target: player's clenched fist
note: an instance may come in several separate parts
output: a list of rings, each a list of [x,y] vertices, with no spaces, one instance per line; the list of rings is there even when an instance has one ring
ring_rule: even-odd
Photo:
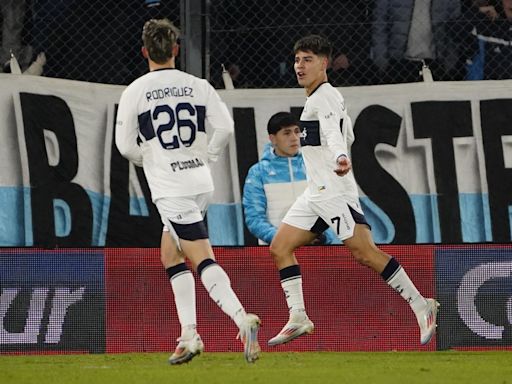
[[[337,162],[337,168],[333,171],[339,176],[343,176],[347,174],[351,169],[352,168],[350,159],[346,156],[342,155],[338,157]]]

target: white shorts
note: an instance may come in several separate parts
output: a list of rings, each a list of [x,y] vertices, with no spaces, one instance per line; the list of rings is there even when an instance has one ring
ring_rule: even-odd
[[[179,197],[161,198],[156,200],[155,203],[159,212],[163,225],[163,232],[170,232],[171,235],[177,242],[181,236],[176,233],[176,228],[173,227],[171,223],[177,224],[179,226],[186,226],[191,224],[202,223],[210,200],[213,193],[211,192],[195,195]],[[197,237],[201,239],[205,237]]]
[[[318,201],[310,201],[303,193],[295,202],[284,217],[282,221],[287,224],[301,229],[311,231],[315,233],[320,233],[327,229],[327,227],[331,227],[339,239],[342,241],[353,236],[355,224],[365,224],[369,226],[359,205],[356,207],[349,205],[343,196],[335,196],[329,199]]]

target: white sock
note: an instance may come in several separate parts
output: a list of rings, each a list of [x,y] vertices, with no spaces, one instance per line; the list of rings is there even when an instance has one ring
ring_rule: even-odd
[[[427,304],[426,300],[419,292],[408,276],[404,269],[400,266],[393,275],[387,282],[387,284],[400,294],[402,298],[408,302],[416,316],[424,309]]]
[[[282,281],[281,280],[281,285],[285,294],[286,299],[288,307],[290,312],[290,316],[294,316],[299,315],[305,316],[305,306],[303,297],[302,284],[302,278],[299,276]]]
[[[191,271],[187,270],[173,276],[170,280],[174,296],[175,303],[180,324],[182,328],[182,337],[184,334],[186,329],[195,329],[197,324],[196,319],[196,307],[195,284],[194,278]]]
[[[201,273],[201,280],[209,295],[223,311],[225,313],[234,321],[239,328],[245,318],[246,313],[238,298],[232,289],[229,277],[223,269],[218,264],[214,263],[207,266]]]

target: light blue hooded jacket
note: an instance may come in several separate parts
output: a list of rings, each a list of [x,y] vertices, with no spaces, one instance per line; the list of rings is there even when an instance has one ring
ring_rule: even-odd
[[[246,178],[243,193],[243,205],[246,225],[251,233],[262,242],[270,244],[281,221],[290,207],[303,192],[307,186],[305,169],[302,155],[300,153],[293,157],[283,157],[276,155],[270,142],[265,147],[261,160],[250,168]],[[325,244],[340,244],[333,231],[329,228],[324,234],[326,238]]]

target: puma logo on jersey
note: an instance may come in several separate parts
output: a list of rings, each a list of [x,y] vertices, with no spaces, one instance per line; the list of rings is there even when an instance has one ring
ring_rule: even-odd
[[[192,160],[182,161],[171,162],[170,165],[173,171],[174,172],[182,170],[196,168],[204,166],[204,162],[200,159],[196,158]]]

